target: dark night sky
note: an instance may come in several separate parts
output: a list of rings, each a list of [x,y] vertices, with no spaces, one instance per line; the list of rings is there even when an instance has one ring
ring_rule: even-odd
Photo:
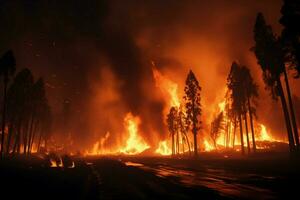
[[[228,1],[222,0],[198,1],[154,0],[150,1],[128,0],[93,0],[89,1],[33,0],[0,0],[0,53],[12,47],[16,55],[18,69],[26,67],[31,68],[36,77],[43,76],[47,83],[47,92],[54,112],[59,114],[64,98],[69,98],[72,103],[72,129],[79,138],[90,136],[95,139],[102,135],[107,131],[120,131],[124,114],[130,111],[142,118],[142,124],[146,139],[151,142],[151,136],[145,132],[155,131],[159,136],[164,129],[162,111],[165,103],[160,97],[148,95],[156,90],[152,77],[150,61],[154,60],[158,63],[158,67],[173,80],[179,83],[182,90],[186,71],[191,68],[195,71],[204,89],[204,104],[208,106],[216,102],[221,88],[215,88],[216,84],[225,84],[226,77],[232,60],[238,60],[248,65],[259,83],[262,97],[269,98],[259,77],[261,73],[252,54],[249,50],[253,44],[252,31],[256,13],[262,11],[273,28],[279,33],[280,29],[279,21],[281,0],[241,1],[236,0]],[[259,119],[274,129],[280,131],[284,129],[273,123],[271,119],[263,111]],[[261,103],[263,108],[280,116],[280,110],[273,111],[274,105],[269,100]],[[91,140],[81,140],[88,145]],[[119,128],[115,127],[116,122],[120,123]]]

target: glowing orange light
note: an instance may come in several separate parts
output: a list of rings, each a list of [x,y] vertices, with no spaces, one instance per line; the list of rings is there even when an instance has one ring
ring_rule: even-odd
[[[155,152],[161,155],[171,155],[171,153],[172,153],[170,148],[168,146],[167,141],[160,141],[158,147]]]
[[[121,153],[133,155],[131,154],[138,154],[151,147],[138,135],[138,126],[140,122],[140,120],[138,117],[134,117],[131,113],[128,113],[125,118],[124,123],[125,123],[125,127],[127,127],[127,132],[129,135],[129,136],[126,142],[126,146],[120,150]]]

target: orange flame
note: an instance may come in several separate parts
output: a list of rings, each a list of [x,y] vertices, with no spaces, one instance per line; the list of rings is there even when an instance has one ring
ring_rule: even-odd
[[[140,120],[138,117],[134,117],[131,113],[128,113],[125,118],[124,123],[125,123],[125,127],[127,127],[127,131],[129,135],[129,136],[126,142],[126,146],[120,150],[121,153],[133,155],[134,154],[138,154],[151,147],[138,135],[138,126],[140,122]]]
[[[167,141],[160,141],[158,147],[155,152],[162,155],[171,155],[171,153],[172,153],[170,148],[168,146]]]
[[[211,144],[205,139],[204,142],[204,150],[208,152],[214,150],[214,146]]]
[[[180,101],[178,97],[178,84],[175,83],[161,74],[155,67],[154,64],[154,62],[152,62],[153,66],[152,70],[154,79],[155,79],[156,87],[160,88],[160,89],[169,101],[170,107],[172,106],[179,107],[180,105]]]

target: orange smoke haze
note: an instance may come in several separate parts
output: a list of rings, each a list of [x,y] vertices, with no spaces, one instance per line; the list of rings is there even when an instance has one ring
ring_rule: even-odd
[[[34,23],[28,25],[30,32],[21,32],[19,37],[10,44],[15,50],[19,68],[30,67],[36,75],[45,77],[48,96],[54,112],[55,119],[52,139],[59,145],[65,146],[66,151],[77,151],[98,154],[118,152],[139,152],[143,150],[157,152],[166,155],[170,155],[170,137],[166,125],[166,116],[171,106],[184,106],[183,99],[186,74],[191,69],[195,74],[201,87],[202,125],[199,136],[203,149],[212,150],[209,134],[211,121],[223,105],[226,88],[226,80],[232,61],[237,61],[250,68],[252,75],[259,86],[259,100],[257,106],[257,123],[264,125],[270,137],[286,141],[286,132],[282,112],[279,102],[274,102],[264,88],[262,73],[254,55],[250,50],[253,45],[253,27],[257,12],[263,12],[268,23],[272,25],[275,32],[279,35],[281,28],[278,22],[282,3],[280,0],[242,1],[222,1],[218,0],[204,1],[125,1],[112,1],[95,1],[93,10],[89,11],[88,19],[66,17],[66,13],[79,13],[78,8],[69,6],[56,8],[54,3],[49,15],[65,17],[63,27],[56,25],[49,16],[44,17],[45,23],[38,28],[33,28]],[[299,119],[300,101],[300,87],[296,80],[291,80],[292,91],[296,99],[295,103],[297,119]],[[70,101],[68,110],[63,103],[66,98]],[[48,5],[40,9],[48,13]],[[20,24],[23,20],[24,16],[20,16]]]

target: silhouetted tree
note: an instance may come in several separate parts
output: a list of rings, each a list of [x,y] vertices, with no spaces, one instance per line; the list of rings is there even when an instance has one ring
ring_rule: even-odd
[[[30,105],[31,101],[31,92],[33,84],[33,77],[29,69],[22,69],[16,76],[14,80],[9,89],[8,94],[9,101],[8,102],[8,108],[10,128],[15,131],[15,139],[13,148],[13,152],[18,151],[19,153],[22,140],[24,144],[27,144],[27,133],[29,126],[29,118],[32,110]],[[9,131],[7,146],[7,153],[9,150],[10,144],[13,132]],[[24,148],[26,153],[25,147]]]
[[[295,150],[294,136],[291,125],[289,113],[283,89],[280,78],[281,74],[286,74],[285,66],[284,61],[284,54],[281,45],[277,39],[274,35],[270,26],[266,24],[265,20],[262,14],[260,12],[257,16],[254,31],[255,46],[252,48],[255,54],[258,61],[258,63],[261,67],[263,72],[263,78],[266,86],[271,92],[273,99],[277,100],[278,95],[280,97],[284,114],[288,136],[290,149],[291,152]],[[285,77],[285,81],[288,87],[288,80],[286,75]],[[296,142],[300,139],[296,136]]]
[[[4,77],[3,78],[3,97],[2,116],[2,128],[1,147],[1,151],[0,149],[1,156],[2,158],[4,151],[4,145],[5,135],[6,121],[6,117],[7,89],[9,79],[14,73],[16,64],[14,56],[12,50],[8,51],[0,58],[0,76]]]
[[[252,138],[253,151],[256,152],[256,148],[255,137],[253,122],[253,116],[256,116],[256,110],[254,106],[255,106],[255,100],[258,96],[258,87],[256,83],[254,83],[254,81],[251,75],[250,70],[246,67],[244,66],[240,69],[242,70],[242,74],[243,86],[245,91],[246,99],[244,113],[245,111],[245,122],[247,122],[247,116],[246,112],[248,111],[250,120],[250,123]]]
[[[210,134],[214,144],[215,148],[217,148],[216,140],[217,140],[220,135],[221,131],[225,130],[224,129],[224,117],[223,112],[220,112],[214,119],[211,124],[211,134]]]
[[[231,115],[238,117],[240,129],[241,151],[243,155],[244,153],[244,143],[243,136],[242,117],[243,113],[244,115],[245,95],[245,89],[243,86],[243,78],[241,72],[241,67],[235,62],[233,62],[231,66],[230,72],[227,79],[227,85],[229,92],[230,90],[231,106]]]
[[[201,108],[200,99],[201,101],[200,94],[201,88],[198,81],[195,76],[193,72],[190,70],[187,77],[184,92],[185,90],[185,95],[184,97],[186,110],[187,118],[192,127],[192,131],[194,138],[194,154],[196,157],[198,153],[197,140],[197,133],[200,128],[201,121],[200,120],[201,112]]]
[[[189,154],[190,156],[191,154],[191,152],[189,140],[187,134],[189,127],[189,121],[188,121],[185,113],[183,112],[182,107],[180,107],[178,113],[178,127],[181,133],[182,138],[183,142],[183,145],[185,141],[186,142],[188,146]],[[183,153],[184,151],[184,146],[183,148]]]
[[[175,138],[174,138],[176,133],[178,129],[177,122],[177,114],[178,112],[176,108],[175,107],[171,107],[168,115],[167,116],[167,123],[169,131],[171,135],[172,143],[172,155],[175,155]]]
[[[281,38],[284,45],[285,57],[286,61],[290,64],[291,67],[297,71],[297,73],[296,77],[299,78],[300,74],[300,39],[299,41],[300,35],[300,28],[299,24],[300,20],[300,1],[294,0],[284,0],[283,6],[282,6],[281,10],[282,16],[280,20],[280,22],[283,26],[284,27],[282,31]]]

